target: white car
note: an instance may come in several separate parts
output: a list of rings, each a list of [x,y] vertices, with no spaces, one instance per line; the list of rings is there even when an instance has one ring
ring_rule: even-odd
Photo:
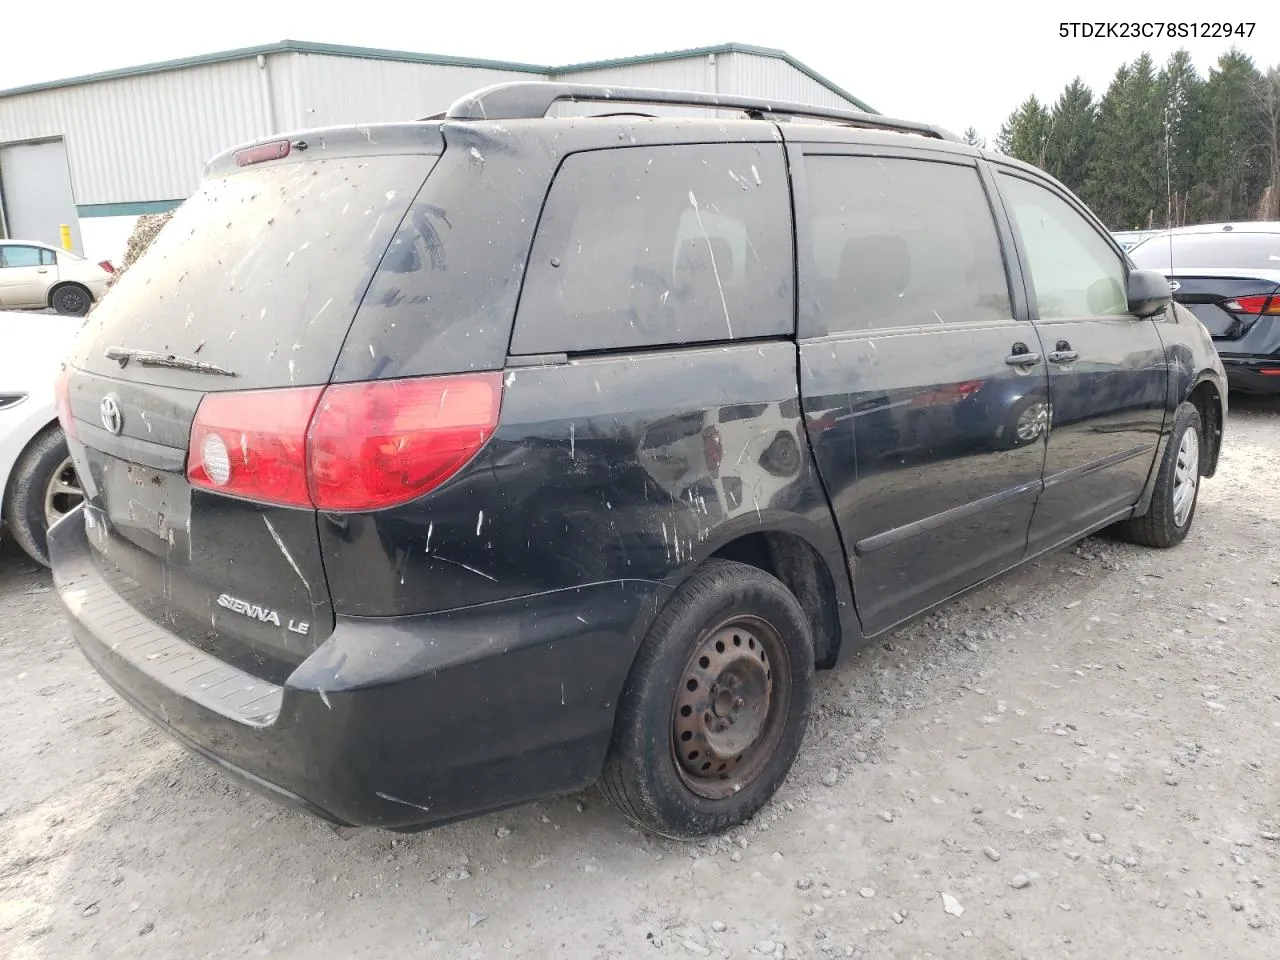
[[[84,497],[56,417],[55,386],[60,367],[84,321],[79,318],[0,312],[0,515],[6,533],[35,560],[48,566],[46,532],[49,526],[80,503]]]
[[[71,252],[33,241],[0,240],[0,310],[53,307],[60,315],[84,316],[106,291],[114,267],[109,261],[93,262]]]

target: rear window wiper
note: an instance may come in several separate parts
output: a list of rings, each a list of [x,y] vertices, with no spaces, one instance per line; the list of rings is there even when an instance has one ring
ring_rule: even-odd
[[[143,366],[163,367],[221,376],[237,377],[238,373],[213,364],[171,354],[165,354],[152,351],[120,347],[110,347],[105,350],[105,358],[117,361],[123,369],[131,360]]]

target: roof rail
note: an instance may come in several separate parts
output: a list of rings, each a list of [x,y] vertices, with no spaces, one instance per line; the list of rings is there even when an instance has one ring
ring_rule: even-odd
[[[851,126],[911,133],[943,140],[958,140],[955,136],[936,126],[912,121],[899,120],[872,113],[748,97],[699,92],[540,81],[512,81],[489,86],[457,99],[444,114],[422,119],[482,120],[534,119],[544,117],[555,103],[559,101],[622,104],[659,104],[719,109],[740,110],[753,119],[818,119]]]

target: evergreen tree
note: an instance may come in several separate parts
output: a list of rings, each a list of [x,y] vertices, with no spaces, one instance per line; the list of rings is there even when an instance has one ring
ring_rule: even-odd
[[[1189,53],[1183,48],[1172,54],[1158,78],[1164,109],[1163,119],[1164,139],[1162,150],[1166,199],[1164,220],[1171,226],[1185,223],[1187,197],[1195,181],[1195,163],[1198,144],[1196,125],[1199,119],[1204,83],[1194,68]]]
[[[977,131],[973,126],[969,126],[964,132],[962,136],[965,143],[983,149],[986,147],[986,139],[980,136]]]
[[[1264,141],[1264,169],[1266,173],[1266,183],[1256,211],[1257,218],[1263,220],[1280,220],[1280,66],[1273,66],[1260,79],[1257,93],[1263,125]]]
[[[1113,230],[1234,219],[1280,219],[1280,65],[1260,73],[1248,57],[1234,49],[1220,57],[1206,80],[1197,72],[1187,51],[1177,50],[1157,72],[1148,53],[1121,67],[1099,101],[1079,78],[1067,85],[1049,110],[1032,95],[1007,117],[994,142],[999,151],[1045,168],[1081,196]],[[964,134],[967,142],[978,143],[982,140],[972,127]]]
[[[1252,216],[1252,207],[1261,195],[1266,177],[1264,170],[1266,120],[1257,95],[1262,79],[1250,58],[1233,49],[1220,57],[1204,86],[1201,109],[1196,127],[1198,146],[1195,170],[1198,183],[1193,193],[1191,215],[1203,221],[1242,219]]]
[[[1051,118],[1049,113],[1033,94],[1012,113],[1002,126],[997,142],[997,147],[1002,153],[1041,167],[1045,165],[1045,152],[1050,134]]]
[[[1051,115],[1051,132],[1045,152],[1046,170],[1075,192],[1079,192],[1084,186],[1087,165],[1092,149],[1094,132],[1093,128],[1096,110],[1091,90],[1077,77],[1066,87],[1053,108]]]
[[[1163,173],[1163,105],[1151,57],[1145,53],[1118,71],[1100,105],[1095,130],[1095,147],[1089,160],[1084,192],[1086,200],[1112,229],[1141,228],[1154,224],[1158,209],[1161,223],[1164,218],[1166,194]]]

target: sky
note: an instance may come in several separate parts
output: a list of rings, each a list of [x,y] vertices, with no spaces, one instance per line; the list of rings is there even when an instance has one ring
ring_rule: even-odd
[[[189,6],[154,0],[61,0],[56,4],[6,4],[0,53],[0,89],[134,65],[289,39],[556,65],[730,42],[781,48],[884,114],[935,123],[959,133],[971,125],[992,140],[1005,117],[1032,92],[1050,103],[1077,74],[1100,96],[1119,66],[1147,50],[1160,62],[1184,45],[1203,74],[1233,43],[1263,68],[1280,62],[1280,12],[1259,0],[1217,2],[1084,2],[1072,5],[1006,2],[943,4],[943,0],[902,0],[854,6],[831,0],[741,0],[736,3],[659,0],[622,4],[568,0],[557,5],[491,0],[436,4],[413,0],[379,0],[366,6],[325,0],[219,0],[215,4]],[[1062,38],[1061,22],[1199,23],[1209,7],[1218,23],[1257,23],[1251,37],[1174,39]]]

